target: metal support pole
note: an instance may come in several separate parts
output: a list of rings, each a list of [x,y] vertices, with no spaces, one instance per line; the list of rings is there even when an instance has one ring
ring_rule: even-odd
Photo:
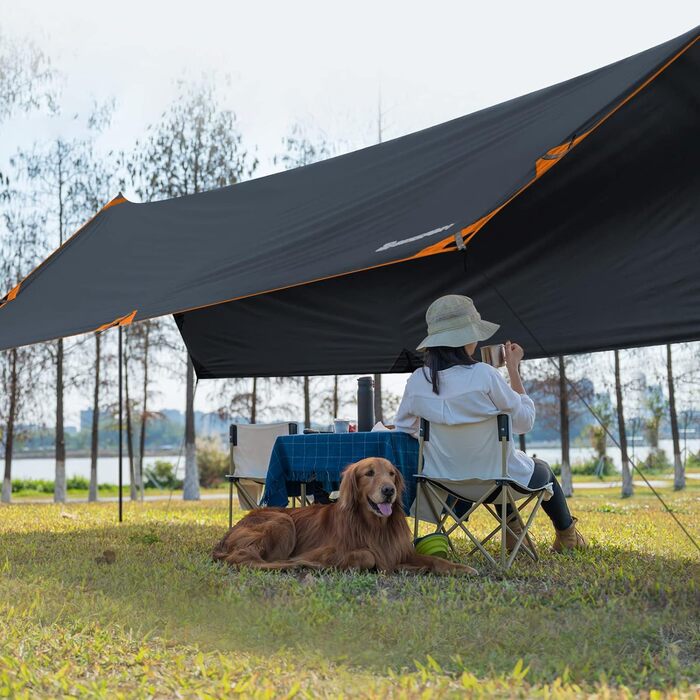
[[[122,492],[123,484],[123,442],[122,438],[123,414],[123,400],[122,387],[123,383],[122,372],[122,348],[123,342],[122,337],[123,333],[121,324],[118,329],[118,376],[119,390],[118,388],[119,404],[118,447],[118,520],[121,524],[123,520],[123,496]]]

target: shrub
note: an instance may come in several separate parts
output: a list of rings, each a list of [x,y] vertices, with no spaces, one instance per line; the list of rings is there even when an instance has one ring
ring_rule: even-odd
[[[18,493],[26,491],[44,493],[54,493],[54,482],[49,480],[33,479],[12,479],[12,493]]]
[[[153,466],[144,468],[144,488],[168,489],[182,488],[182,481],[177,479],[175,473],[175,468],[171,462],[164,460],[156,460]]]
[[[207,488],[215,487],[223,483],[225,474],[229,471],[229,461],[227,453],[221,450],[217,442],[213,440],[201,440],[197,446],[197,463],[199,475],[199,481],[201,486]]]
[[[571,466],[572,475],[594,476],[598,476],[597,470],[599,461],[598,457],[587,460],[574,462]],[[612,475],[615,473],[614,464],[610,457],[606,457],[603,465],[602,476]],[[561,464],[555,462],[551,467],[556,476],[561,476]]]
[[[691,470],[700,470],[700,451],[695,454],[689,452],[686,461],[686,469]]]
[[[67,479],[66,484],[66,488],[69,490],[89,490],[89,481],[86,477],[78,476],[74,476]]]
[[[642,464],[642,469],[647,472],[652,473],[662,473],[670,471],[673,467],[663,449],[656,448],[652,450]]]

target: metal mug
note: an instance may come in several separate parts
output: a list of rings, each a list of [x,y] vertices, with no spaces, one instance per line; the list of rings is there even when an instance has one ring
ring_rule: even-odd
[[[350,430],[350,421],[348,420],[335,418],[334,421],[334,433],[348,433]]]
[[[502,344],[495,344],[497,345],[492,345],[481,347],[481,355],[482,361],[496,368],[501,367],[505,365],[505,346]]]

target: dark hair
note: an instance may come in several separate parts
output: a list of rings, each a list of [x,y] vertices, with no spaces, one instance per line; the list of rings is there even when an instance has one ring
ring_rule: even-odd
[[[464,347],[452,347],[441,346],[427,348],[425,352],[423,373],[431,383],[435,394],[439,394],[439,371],[447,369],[454,366],[461,365],[468,366],[477,364],[477,360],[467,353]],[[426,367],[430,375],[429,379],[425,373]]]

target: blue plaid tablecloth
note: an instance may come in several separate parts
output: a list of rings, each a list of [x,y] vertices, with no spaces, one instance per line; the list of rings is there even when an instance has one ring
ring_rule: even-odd
[[[286,507],[289,497],[299,495],[299,485],[303,482],[318,482],[323,490],[329,492],[339,489],[340,474],[346,466],[367,457],[380,457],[388,459],[402,472],[406,487],[403,500],[404,509],[407,513],[415,497],[415,483],[414,476],[417,470],[418,452],[418,441],[406,433],[394,431],[338,433],[303,434],[278,437],[274,445],[268,469],[263,504],[270,506]]]

